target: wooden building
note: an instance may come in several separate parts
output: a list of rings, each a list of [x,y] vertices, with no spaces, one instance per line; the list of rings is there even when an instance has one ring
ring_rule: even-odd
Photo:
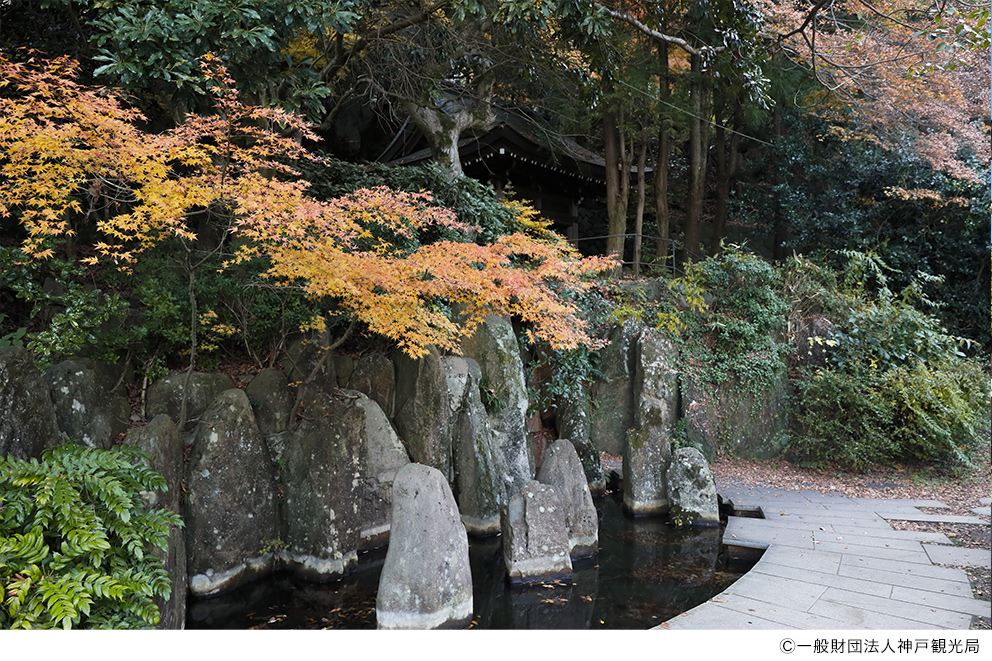
[[[544,219],[554,222],[554,228],[586,254],[604,253],[607,216],[605,201],[605,161],[603,157],[554,132],[545,130],[531,120],[497,109],[497,123],[487,132],[464,135],[459,142],[459,153],[463,171],[466,175],[492,186],[499,195],[510,190],[515,198],[527,201],[540,211]],[[380,160],[391,165],[417,165],[431,160],[431,152],[421,131],[408,122],[398,133]]]

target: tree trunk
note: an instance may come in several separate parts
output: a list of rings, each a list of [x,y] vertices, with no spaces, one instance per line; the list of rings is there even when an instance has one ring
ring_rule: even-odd
[[[671,149],[671,125],[666,104],[671,97],[668,58],[668,44],[662,41],[659,45],[659,100],[662,104],[662,120],[658,138],[658,150],[655,162],[654,182],[655,208],[657,229],[656,244],[656,260],[664,269],[670,252],[670,211],[668,203],[669,164]]]
[[[423,132],[430,146],[433,158],[436,162],[454,175],[463,174],[458,145],[462,133],[469,129],[484,131],[492,127],[496,120],[490,103],[492,96],[492,80],[481,82],[476,94],[471,99],[455,98],[438,103],[426,104],[408,101],[406,105],[412,119]]]
[[[690,121],[689,152],[689,180],[683,252],[683,258],[679,261],[683,263],[700,258],[700,228],[702,220],[707,160],[708,134],[708,123],[711,112],[710,89],[702,70],[702,57],[694,54],[691,58],[691,86],[690,91],[692,114]]]
[[[641,143],[638,151],[637,174],[637,203],[635,217],[635,229],[633,259],[633,275],[639,278],[641,257],[643,224],[646,194],[646,162],[648,143],[646,130],[641,134]]]
[[[623,127],[622,112],[616,109],[610,109],[604,116],[603,122],[604,138],[604,153],[606,164],[606,176],[608,225],[606,251],[608,255],[615,255],[623,260],[629,185],[629,159],[626,155]]]

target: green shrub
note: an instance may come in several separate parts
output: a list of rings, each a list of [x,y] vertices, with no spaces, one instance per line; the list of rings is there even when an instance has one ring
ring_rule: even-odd
[[[686,290],[701,290],[705,292],[706,306],[686,308],[681,314],[684,370],[701,385],[710,384],[717,385],[735,377],[750,390],[759,391],[767,387],[785,366],[785,358],[793,350],[784,341],[789,306],[779,293],[781,282],[775,269],[761,258],[737,246],[727,246],[720,254],[688,267],[682,288]]]
[[[0,598],[0,629],[43,628],[151,628],[160,620],[155,597],[168,598],[171,583],[161,561],[149,552],[154,545],[164,550],[170,526],[183,524],[177,514],[160,510],[147,511],[140,492],[166,489],[165,480],[145,465],[144,455],[132,448],[101,450],[68,445],[48,450],[41,460],[23,461],[0,457]]]
[[[122,331],[121,322],[128,313],[128,302],[116,293],[94,286],[83,266],[64,259],[28,260],[19,248],[0,246],[0,291],[7,290],[31,308],[30,317],[33,326],[42,321],[43,326],[40,330],[35,327],[16,331],[16,340],[32,350],[39,365],[44,367],[67,357],[87,356],[112,362],[137,338],[126,329]],[[5,334],[0,340],[9,339]]]
[[[970,456],[979,443],[988,441],[989,413],[988,377],[976,362],[971,360],[933,366],[921,362],[912,367],[854,372],[818,369],[795,381],[796,389],[793,432],[789,453],[800,464],[821,468],[840,463],[854,470],[862,471],[884,463],[898,461],[934,466],[951,472],[970,465]]]
[[[909,277],[891,268],[877,254],[845,251],[846,266],[833,274],[823,267],[811,278],[795,271],[805,261],[797,257],[787,282],[795,304],[793,318],[820,312],[833,323],[825,338],[814,338],[826,349],[820,368],[806,368],[795,381],[791,455],[801,463],[821,467],[838,462],[858,471],[894,461],[936,466],[952,472],[968,466],[976,444],[988,441],[989,397],[988,376],[976,360],[965,360],[960,346],[969,342],[949,335],[934,314],[939,307],[924,294],[925,285],[935,279],[922,272]],[[908,283],[897,292],[890,290],[890,281]]]

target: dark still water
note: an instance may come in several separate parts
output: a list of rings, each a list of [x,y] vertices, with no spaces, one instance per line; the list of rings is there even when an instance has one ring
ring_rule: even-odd
[[[683,532],[657,519],[632,519],[624,516],[618,493],[597,499],[596,505],[600,518],[600,550],[597,557],[576,566],[572,583],[552,583],[527,587],[511,587],[507,584],[500,537],[482,540],[469,538],[474,591],[473,628],[496,629],[642,629],[652,627],[713,597],[738,579],[751,566],[729,561],[722,543],[723,527]],[[385,558],[385,548],[360,555],[358,570],[339,581],[320,584],[306,583],[280,573],[215,598],[190,601],[187,614],[187,629],[318,629],[322,628],[375,629],[375,603],[379,574]]]

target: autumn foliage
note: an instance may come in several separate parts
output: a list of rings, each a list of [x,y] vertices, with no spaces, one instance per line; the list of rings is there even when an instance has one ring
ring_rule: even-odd
[[[820,94],[834,102],[821,106],[830,120],[836,121],[835,132],[842,137],[865,139],[886,144],[908,146],[935,170],[960,179],[982,181],[974,166],[988,167],[990,158],[989,135],[983,120],[987,118],[990,100],[989,15],[988,5],[955,1],[935,3],[912,0],[839,0],[784,4],[775,0],[757,0],[757,4],[765,14],[769,36],[789,55],[809,67],[821,85]],[[856,128],[846,127],[841,109],[856,108],[860,122]]]
[[[423,354],[429,344],[456,351],[461,338],[488,314],[514,314],[528,324],[534,335],[560,349],[592,342],[575,307],[558,293],[588,288],[588,277],[613,265],[606,259],[581,259],[565,243],[526,231],[502,237],[488,246],[469,241],[472,230],[425,193],[403,193],[384,188],[359,190],[340,199],[316,200],[291,165],[301,159],[317,159],[301,146],[301,138],[316,139],[302,119],[281,110],[243,104],[219,60],[207,57],[202,65],[213,85],[213,113],[189,118],[175,129],[155,135],[140,128],[144,118],[109,90],[79,84],[76,64],[66,59],[19,64],[0,60],[0,215],[17,217],[26,234],[22,250],[33,258],[51,257],[59,242],[85,228],[94,238],[92,261],[110,261],[125,269],[164,239],[172,237],[191,243],[204,220],[234,246],[230,261],[268,259],[268,277],[280,285],[303,288],[314,299],[334,298],[340,307],[374,332],[392,339],[411,355]],[[403,241],[423,235],[445,238],[431,242]]]

